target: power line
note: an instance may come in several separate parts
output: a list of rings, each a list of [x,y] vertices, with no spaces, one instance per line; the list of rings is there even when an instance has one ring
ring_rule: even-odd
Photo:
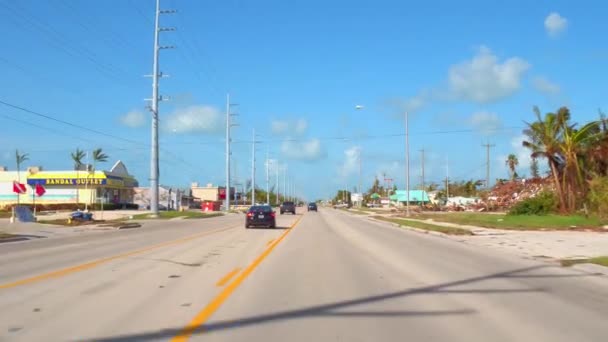
[[[103,136],[138,145],[146,147],[149,147],[150,145],[137,141],[125,138],[93,129],[53,117],[49,115],[34,111],[27,108],[6,102],[0,99],[0,104],[4,105],[8,107],[20,110],[30,114],[34,115],[56,122],[72,127],[76,128]],[[188,162],[179,156],[172,152],[164,149],[159,149],[168,155],[172,156],[175,160],[193,168],[193,170],[200,171],[200,168]],[[46,130],[50,130],[49,128],[24,121],[5,116],[8,119],[41,128]],[[82,138],[74,137],[74,138],[82,140],[87,140]],[[62,133],[61,135],[70,136]]]
[[[103,132],[83,126],[69,122],[64,120],[58,119],[49,115],[34,111],[24,107],[9,103],[0,99],[0,104],[40,117],[53,121],[89,132],[108,137],[127,142],[137,144],[143,144],[143,143],[111,134]]]
[[[47,41],[57,48],[69,55],[76,58],[82,57],[94,64],[97,70],[105,76],[116,81],[120,80],[120,76],[124,77],[125,72],[120,70],[110,63],[104,63],[99,61],[95,53],[84,47],[74,44],[65,38],[65,34],[57,31],[48,25],[31,15],[23,14],[24,10],[19,11],[18,9],[11,7],[6,3],[3,3],[5,9],[7,9],[14,14],[9,17],[18,25],[24,29],[35,30],[45,34]],[[28,23],[30,25],[24,25],[15,19],[15,15]]]

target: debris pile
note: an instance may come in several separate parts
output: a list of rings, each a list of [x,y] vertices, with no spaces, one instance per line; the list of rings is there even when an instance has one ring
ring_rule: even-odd
[[[508,208],[520,201],[534,197],[541,192],[550,188],[551,182],[549,178],[536,178],[534,179],[524,179],[520,180],[499,182],[491,191],[487,199],[487,204],[500,209]]]

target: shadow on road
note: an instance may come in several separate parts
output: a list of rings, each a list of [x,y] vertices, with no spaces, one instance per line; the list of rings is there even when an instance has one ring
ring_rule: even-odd
[[[517,278],[562,278],[566,276],[577,277],[592,276],[583,274],[566,275],[562,274],[527,274],[525,273],[556,266],[544,265],[539,265],[514,270],[433,285],[409,289],[400,291],[325,304],[306,307],[300,309],[281,311],[273,313],[214,322],[207,324],[193,331],[187,331],[194,335],[207,334],[227,329],[235,329],[272,322],[296,319],[307,317],[368,317],[372,318],[393,317],[433,317],[451,315],[466,315],[475,314],[476,310],[468,308],[457,310],[408,311],[342,311],[346,309],[357,305],[367,304],[416,295],[427,294],[447,295],[452,294],[477,294],[482,295],[518,293],[547,292],[545,288],[489,289],[452,289],[452,287],[473,284],[492,279]],[[106,342],[123,342],[136,340],[140,341],[162,339],[169,339],[183,332],[185,328],[173,328],[156,331],[95,339],[95,341]]]

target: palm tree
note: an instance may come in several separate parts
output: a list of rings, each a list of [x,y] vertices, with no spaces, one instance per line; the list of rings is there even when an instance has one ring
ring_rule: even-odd
[[[98,163],[107,162],[109,156],[103,152],[101,148],[96,148],[98,149],[93,150],[92,154],[93,160],[93,173],[97,172],[96,171],[96,164]]]
[[[78,184],[80,168],[81,170],[83,163],[83,159],[84,159],[86,155],[84,151],[77,148],[76,151],[71,153],[71,157],[74,163],[74,168],[77,172],[77,177],[76,190],[76,203],[78,206],[79,200],[79,188]]]
[[[509,154],[505,162],[505,163],[508,167],[511,175],[511,179],[514,180],[516,177],[516,168],[519,164],[518,157],[514,154]]]
[[[567,210],[566,205],[566,201],[563,187],[560,181],[560,176],[563,170],[563,156],[561,155],[562,147],[564,123],[568,122],[570,117],[569,110],[562,108],[556,113],[546,113],[543,119],[538,108],[534,106],[534,112],[538,121],[531,123],[526,123],[528,127],[522,132],[527,136],[527,140],[523,141],[522,145],[530,149],[532,158],[546,158],[550,168],[559,202],[559,208],[563,213]]]
[[[584,157],[586,154],[586,149],[588,142],[594,140],[600,129],[599,121],[593,121],[586,124],[578,130],[575,124],[570,124],[563,122],[563,131],[562,154],[564,158],[564,171],[562,174],[562,189],[567,189],[567,201],[568,211],[572,212],[576,210],[578,197],[583,197],[586,192],[586,188],[584,171],[580,164],[584,162]]]
[[[15,153],[15,158],[16,162],[18,179],[17,182],[19,183],[21,182],[20,175],[21,164],[30,159],[27,153],[20,154],[18,150],[16,150]],[[17,195],[17,206],[19,206],[20,199],[20,195],[18,193]]]
[[[531,158],[530,170],[531,172],[532,178],[539,178],[540,175],[539,170],[538,159],[536,158]]]

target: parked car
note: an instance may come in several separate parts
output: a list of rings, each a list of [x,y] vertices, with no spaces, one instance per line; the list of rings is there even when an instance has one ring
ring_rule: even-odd
[[[294,216],[296,213],[296,207],[294,202],[285,201],[280,207],[280,214],[284,214],[285,212],[289,212],[293,214]]]
[[[312,202],[308,204],[308,211],[313,211],[317,212],[317,204],[313,202]]]
[[[271,206],[264,205],[262,206],[253,206],[249,208],[246,214],[246,218],[245,227],[248,228],[255,226],[262,226],[272,228],[276,228],[276,214],[273,210]]]

